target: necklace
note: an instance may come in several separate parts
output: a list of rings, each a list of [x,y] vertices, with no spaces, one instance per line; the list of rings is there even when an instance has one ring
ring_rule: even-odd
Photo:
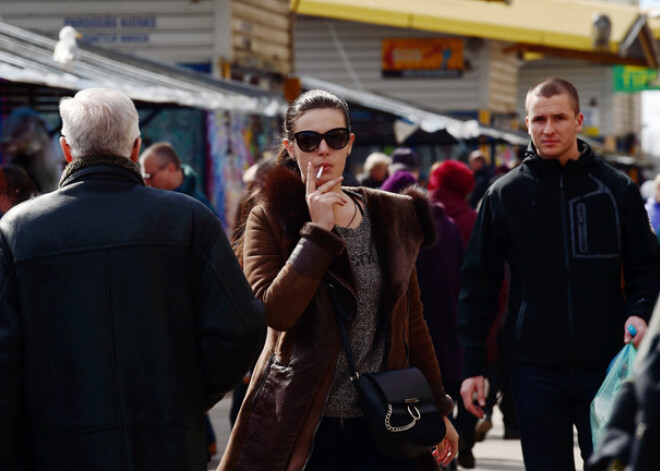
[[[351,225],[353,221],[354,221],[357,214],[357,208],[358,210],[357,203],[352,197],[351,200],[354,204],[354,210],[353,214],[351,218],[346,226],[348,228],[350,228]]]

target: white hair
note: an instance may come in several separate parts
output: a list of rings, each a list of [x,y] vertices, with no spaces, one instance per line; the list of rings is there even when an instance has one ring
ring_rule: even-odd
[[[129,158],[135,141],[140,135],[138,113],[131,99],[125,95],[115,90],[100,88],[91,88],[80,91],[73,97],[66,97],[61,100],[59,107],[62,120],[62,134],[71,149],[72,158],[76,158],[89,155],[115,155]]]
[[[363,168],[365,172],[369,172],[375,167],[380,164],[383,164],[389,166],[393,160],[389,156],[383,153],[379,152],[372,152],[366,159]]]

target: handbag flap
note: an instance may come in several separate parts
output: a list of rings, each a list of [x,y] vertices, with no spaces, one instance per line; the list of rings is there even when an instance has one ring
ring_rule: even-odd
[[[407,368],[376,373],[362,373],[360,380],[370,380],[377,384],[380,390],[388,403],[393,403],[414,404],[418,402],[423,402],[433,401],[434,399],[431,389],[426,379],[421,371],[415,367]]]

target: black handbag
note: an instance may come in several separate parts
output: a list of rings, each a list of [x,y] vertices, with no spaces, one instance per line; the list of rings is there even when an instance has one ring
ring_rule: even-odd
[[[372,373],[357,373],[347,332],[342,320],[343,309],[332,294],[337,314],[338,324],[343,346],[346,352],[348,367],[352,382],[356,385],[367,425],[378,449],[387,456],[399,459],[414,459],[429,451],[444,439],[446,432],[444,417],[439,410],[429,384],[421,371],[415,367]]]

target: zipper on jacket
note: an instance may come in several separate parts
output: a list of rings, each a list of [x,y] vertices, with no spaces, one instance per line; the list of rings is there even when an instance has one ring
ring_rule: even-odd
[[[275,359],[275,353],[271,353],[268,359],[258,385],[252,398],[250,404],[250,410],[253,410],[255,401],[261,394],[263,388],[266,381],[272,365]]]
[[[586,205],[583,203],[578,203],[576,206],[577,223],[578,233],[578,245],[580,253],[584,254],[588,252],[588,236],[586,214]]]
[[[574,323],[572,307],[570,265],[569,236],[568,231],[569,225],[567,220],[566,199],[564,184],[564,176],[560,172],[559,188],[560,186],[560,197],[563,235],[564,255],[564,261],[566,273],[566,294],[567,306],[569,345],[569,359],[572,367],[574,362],[575,354],[574,337],[575,339],[574,328]]]

